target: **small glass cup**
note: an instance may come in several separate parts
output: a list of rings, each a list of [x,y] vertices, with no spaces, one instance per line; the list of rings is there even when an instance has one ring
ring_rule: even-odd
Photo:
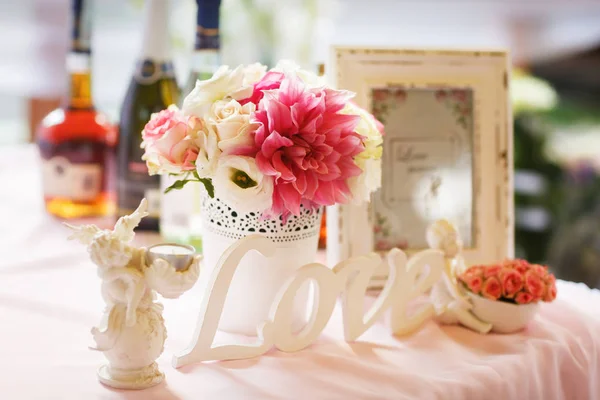
[[[195,255],[195,249],[193,246],[171,243],[156,244],[148,248],[146,257],[148,265],[151,265],[157,259],[162,259],[166,261],[178,271],[184,271],[188,269],[192,263]]]

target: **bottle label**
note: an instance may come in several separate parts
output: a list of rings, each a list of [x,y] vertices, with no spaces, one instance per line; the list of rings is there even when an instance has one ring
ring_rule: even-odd
[[[145,163],[141,162],[129,162],[124,173],[120,174],[118,182],[118,193],[119,215],[124,215],[129,214],[137,208],[142,198],[146,198],[148,203],[148,218],[158,218],[160,213],[160,195],[158,176],[150,176]]]
[[[161,194],[159,189],[146,189],[144,193],[144,197],[146,198],[148,205],[148,212],[149,216],[155,217],[159,217],[160,212],[161,208]]]
[[[198,26],[197,29],[195,43],[195,49],[198,50],[207,50],[205,49],[220,50],[220,38],[219,34],[218,29],[208,29]]]
[[[57,156],[46,160],[42,159],[43,189],[45,197],[64,198],[82,202],[93,201],[100,194],[102,187],[102,165],[90,163],[78,164],[72,163],[65,157]]]
[[[172,62],[168,62],[158,63],[149,59],[138,62],[134,76],[134,78],[138,83],[146,85],[153,84],[163,77],[174,78],[175,74]]]
[[[197,0],[197,25],[195,45],[195,50],[212,49],[217,50],[220,48],[219,25],[221,0]]]

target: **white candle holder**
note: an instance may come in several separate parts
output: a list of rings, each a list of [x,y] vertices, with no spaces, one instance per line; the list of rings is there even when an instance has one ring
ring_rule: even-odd
[[[155,300],[157,292],[166,298],[176,298],[192,287],[198,279],[201,257],[194,254],[193,247],[174,244],[163,244],[145,248],[137,248],[129,244],[134,237],[134,229],[148,212],[145,198],[135,212],[118,220],[113,230],[101,230],[96,225],[67,226],[75,231],[69,238],[78,240],[87,246],[92,261],[99,267],[98,274],[102,281],[101,292],[106,305],[101,324],[91,330],[96,344],[91,349],[103,352],[109,363],[98,369],[98,378],[103,384],[120,389],[144,389],[160,383],[164,378],[155,361],[163,351],[167,333],[162,314],[163,306]]]

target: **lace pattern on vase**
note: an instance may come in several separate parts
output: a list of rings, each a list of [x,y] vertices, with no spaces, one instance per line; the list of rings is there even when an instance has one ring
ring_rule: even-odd
[[[217,198],[211,198],[207,196],[203,198],[201,212],[204,228],[208,232],[231,239],[238,240],[248,235],[256,233],[261,234],[278,243],[299,241],[313,237],[319,234],[322,209],[314,210],[308,210],[301,206],[301,213],[297,216],[291,215],[285,225],[281,217],[274,219],[260,219],[260,212],[240,213]]]

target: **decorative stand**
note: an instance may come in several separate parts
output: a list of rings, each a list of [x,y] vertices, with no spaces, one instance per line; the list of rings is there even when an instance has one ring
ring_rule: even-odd
[[[427,233],[427,241],[430,247],[444,252],[445,264],[441,279],[432,287],[430,298],[436,312],[436,319],[443,324],[461,324],[466,327],[483,334],[487,333],[491,330],[492,325],[477,318],[472,311],[472,304],[467,294],[459,285],[456,278],[466,267],[462,255],[462,242],[456,229],[451,223],[445,220],[438,220],[429,226]]]
[[[101,230],[96,225],[67,226],[75,231],[69,238],[78,240],[86,245],[92,261],[98,266],[98,274],[102,281],[101,291],[106,307],[100,326],[92,328],[95,345],[92,349],[103,352],[109,363],[98,368],[98,378],[103,384],[120,389],[144,389],[160,383],[164,378],[155,361],[164,350],[166,331],[162,314],[163,306],[156,301],[155,291],[167,298],[176,298],[193,287],[198,278],[201,257],[194,254],[193,248],[179,245],[163,244],[148,248],[136,248],[129,244],[134,238],[134,229],[147,214],[147,203],[144,198],[136,211],[118,220],[113,230]]]

